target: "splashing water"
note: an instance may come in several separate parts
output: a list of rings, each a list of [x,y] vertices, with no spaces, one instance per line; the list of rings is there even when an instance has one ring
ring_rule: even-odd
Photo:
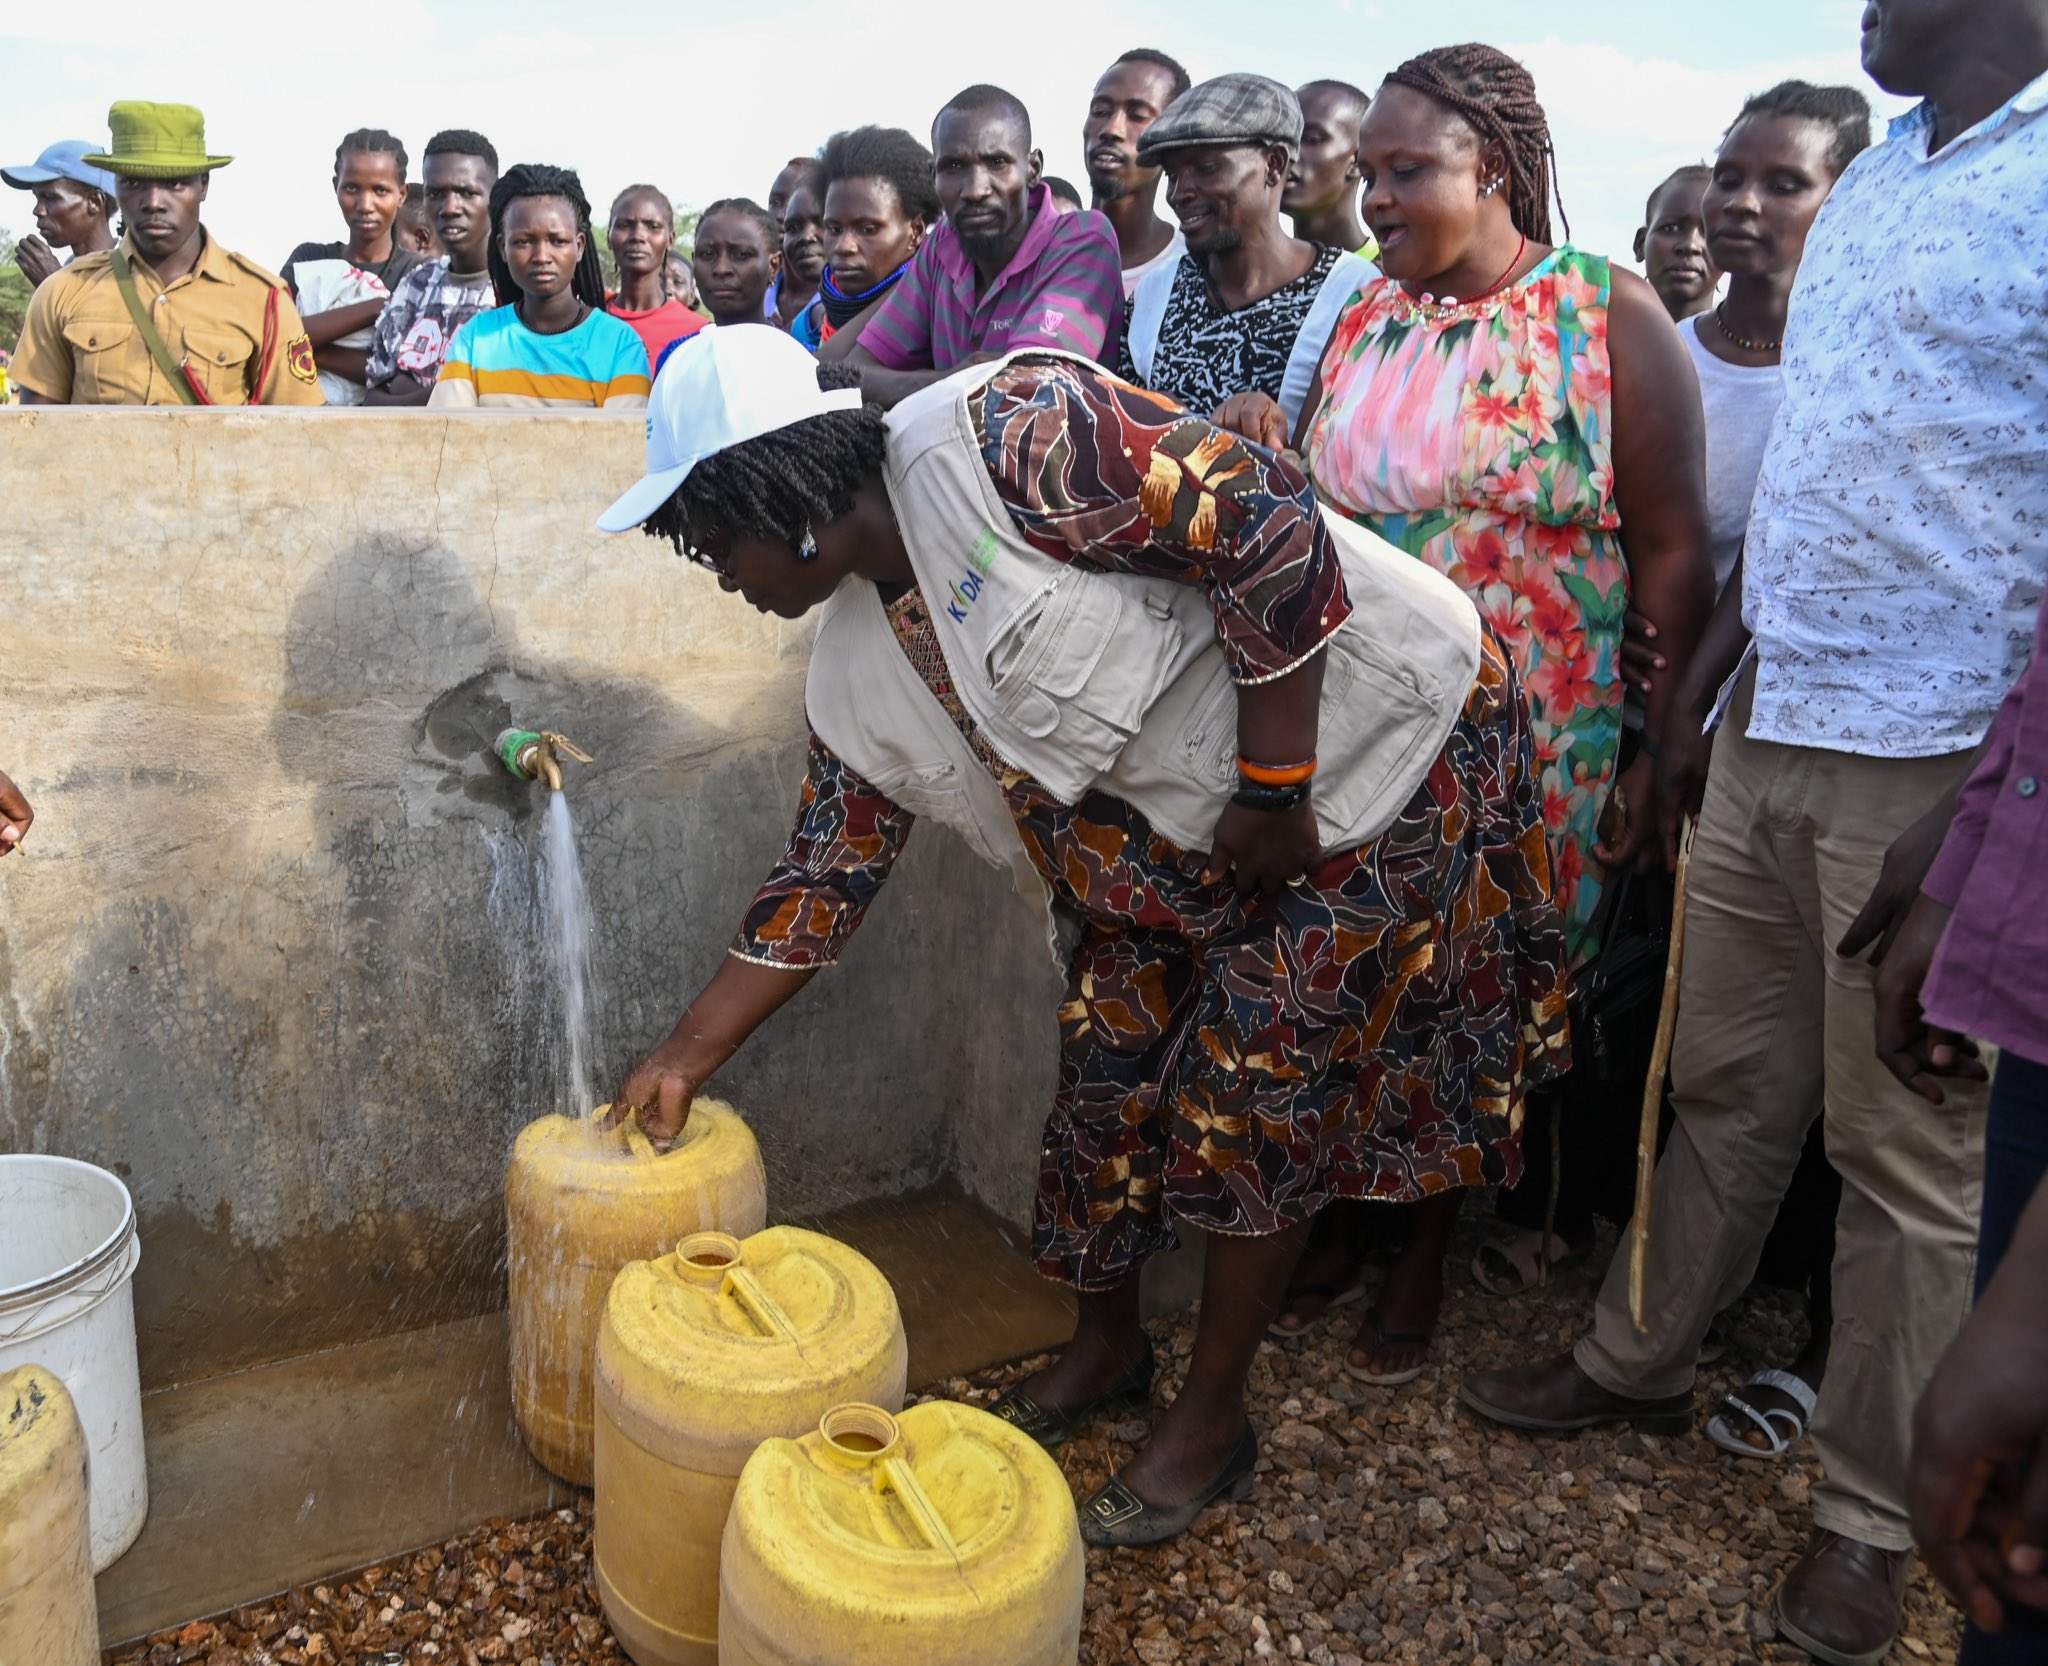
[[[499,970],[498,1020],[503,1050],[527,1092],[514,1126],[551,1111],[582,1121],[596,1105],[594,1077],[601,1042],[591,975],[592,917],[577,850],[573,820],[564,794],[550,794],[536,853],[514,827],[485,832],[492,859],[488,911],[505,956]]]
[[[591,1072],[595,1048],[590,1007],[591,916],[567,797],[561,791],[551,791],[545,819],[539,873],[539,905],[545,953],[563,1042],[557,1084],[558,1109],[575,1118],[587,1115],[597,1102]]]

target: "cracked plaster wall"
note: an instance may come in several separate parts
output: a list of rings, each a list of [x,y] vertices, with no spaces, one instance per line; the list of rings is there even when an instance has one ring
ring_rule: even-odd
[[[0,615],[0,756],[40,813],[25,854],[0,866],[0,1148],[81,1156],[121,1173],[137,1199],[145,1245],[137,1297],[145,1379],[154,1384],[501,1305],[501,1178],[510,1139],[546,1100],[532,966],[490,898],[529,881],[540,799],[487,762],[483,750],[508,719],[562,729],[598,757],[571,785],[596,925],[600,1090],[661,1033],[721,955],[739,911],[782,844],[803,770],[805,630],[762,617],[650,540],[593,533],[593,516],[638,469],[641,424],[594,415],[0,410],[10,600]],[[1017,1224],[1025,1220],[1051,1078],[1055,979],[1034,914],[943,830],[923,828],[843,964],[781,1013],[719,1081],[762,1137],[775,1213],[783,1218],[956,1180]]]

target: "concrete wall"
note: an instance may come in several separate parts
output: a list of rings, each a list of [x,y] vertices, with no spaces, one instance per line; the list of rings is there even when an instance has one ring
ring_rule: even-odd
[[[62,1152],[114,1168],[136,1194],[145,1247],[137,1291],[145,1377],[151,1384],[499,1306],[502,1168],[511,1137],[550,1097],[530,943],[511,930],[538,845],[540,793],[502,774],[484,752],[507,721],[562,729],[598,757],[571,785],[597,930],[601,1091],[666,1027],[718,960],[741,908],[783,841],[803,769],[804,629],[765,619],[649,539],[595,535],[593,516],[638,470],[641,424],[600,415],[0,410],[6,594],[0,617],[0,759],[40,812],[24,856],[0,864],[0,1149]],[[956,1179],[1016,1222],[1025,1219],[1051,1073],[1056,984],[1034,914],[944,831],[924,827],[849,956],[766,1029],[719,1082],[762,1136],[776,1214],[789,1216]]]

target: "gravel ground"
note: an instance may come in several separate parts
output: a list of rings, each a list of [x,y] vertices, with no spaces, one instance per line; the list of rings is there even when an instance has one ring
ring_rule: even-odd
[[[1470,1247],[1455,1252],[1450,1302],[1429,1372],[1407,1388],[1385,1392],[1352,1383],[1341,1369],[1354,1315],[1336,1315],[1299,1343],[1262,1349],[1251,1387],[1265,1454],[1254,1500],[1210,1512],[1188,1537],[1146,1552],[1092,1553],[1081,1659],[1090,1666],[1304,1659],[1322,1666],[1455,1661],[1481,1666],[1634,1660],[1665,1666],[1808,1659],[1773,1637],[1769,1605],[1778,1577],[1804,1544],[1813,1463],[1806,1447],[1784,1465],[1727,1459],[1699,1433],[1675,1440],[1606,1433],[1534,1442],[1480,1426],[1454,1402],[1459,1371],[1566,1346],[1588,1310],[1593,1273],[1570,1271],[1552,1291],[1504,1304],[1485,1297],[1463,1275]],[[584,1666],[626,1659],[603,1622],[590,1577],[588,1495],[573,1509],[507,1522],[110,1653],[113,1666],[478,1666]],[[1728,1356],[1709,1375],[1714,1388],[1792,1355],[1804,1326],[1790,1297],[1759,1291],[1738,1311]],[[1917,1572],[1894,1665],[1954,1661],[1960,1623],[1945,1597]],[[1134,1422],[1073,1441],[1060,1457],[1078,1498],[1098,1486],[1144,1431]],[[1193,1337],[1184,1317],[1154,1325],[1169,1394]],[[984,1404],[1037,1361],[946,1384],[950,1396]]]

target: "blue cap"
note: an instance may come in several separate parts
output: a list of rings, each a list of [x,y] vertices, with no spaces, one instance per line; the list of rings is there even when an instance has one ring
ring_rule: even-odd
[[[0,181],[21,190],[60,179],[84,184],[113,196],[118,184],[113,174],[105,169],[87,165],[82,158],[102,148],[95,140],[61,141],[46,148],[33,164],[0,170]]]

